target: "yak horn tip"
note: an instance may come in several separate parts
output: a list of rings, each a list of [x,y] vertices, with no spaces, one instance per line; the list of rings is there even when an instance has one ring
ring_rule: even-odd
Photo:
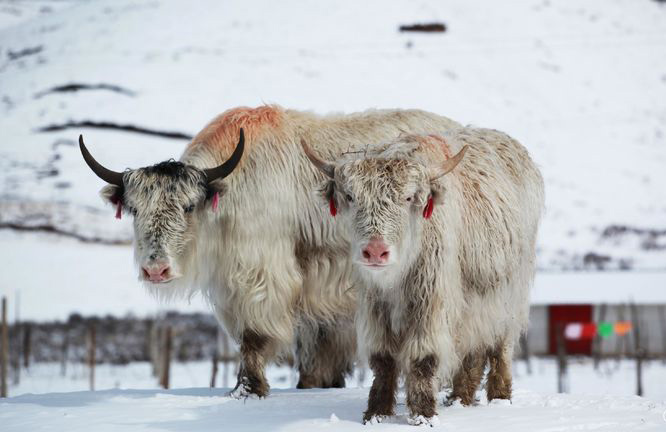
[[[239,133],[239,140],[229,159],[222,164],[214,168],[203,170],[209,183],[217,179],[223,179],[233,172],[240,162],[241,159],[244,152],[244,130],[241,126]]]

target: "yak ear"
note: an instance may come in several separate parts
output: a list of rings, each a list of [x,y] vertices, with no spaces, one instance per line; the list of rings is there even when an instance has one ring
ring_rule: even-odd
[[[120,201],[122,201],[124,191],[122,187],[116,185],[110,184],[105,185],[100,191],[100,195],[104,201],[108,202],[115,205]]]
[[[326,202],[329,202],[333,197],[334,199],[335,191],[335,181],[331,180],[326,182],[325,183],[320,190],[320,192],[323,198]]]
[[[446,189],[443,182],[439,181],[436,179],[430,181],[430,197],[432,197],[434,205],[438,205],[443,202]]]
[[[225,194],[227,187],[225,182],[221,179],[216,179],[206,185],[206,200],[213,199],[214,195],[218,193],[218,196],[222,196]]]

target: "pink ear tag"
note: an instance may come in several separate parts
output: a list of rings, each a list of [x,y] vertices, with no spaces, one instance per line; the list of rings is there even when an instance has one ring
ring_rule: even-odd
[[[217,211],[219,202],[219,192],[215,192],[214,196],[213,197],[211,207],[212,205],[212,209],[214,212]]]
[[[425,219],[429,219],[432,215],[434,208],[434,202],[432,196],[428,196],[428,200],[423,212],[423,216]]]
[[[332,216],[335,217],[337,213],[337,210],[335,202],[334,197],[331,197],[329,201],[329,209]]]
[[[118,199],[117,204],[117,208],[115,216],[116,219],[121,219],[122,213],[122,200]]]

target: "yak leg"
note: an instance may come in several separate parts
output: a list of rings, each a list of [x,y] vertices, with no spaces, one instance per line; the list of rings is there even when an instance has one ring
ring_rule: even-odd
[[[495,399],[505,399],[510,400],[512,393],[512,380],[511,365],[513,349],[513,344],[502,343],[489,351],[488,356],[490,367],[487,382],[487,398],[489,402]]]
[[[390,353],[375,353],[370,356],[369,364],[374,373],[374,379],[370,390],[368,402],[368,407],[364,414],[363,419],[364,423],[371,422],[376,419],[380,421],[383,417],[394,415],[394,409],[396,402],[396,395],[399,372],[395,358]]]
[[[241,363],[238,374],[238,379],[237,384],[231,394],[236,397],[246,397],[252,395],[263,397],[267,396],[269,392],[269,385],[265,377],[264,371],[266,359],[270,348],[270,339],[251,330],[245,330],[242,335],[240,350],[241,356]]]
[[[410,412],[410,423],[415,424],[429,424],[429,420],[437,414],[436,409],[436,393],[434,385],[434,380],[438,365],[438,358],[433,354],[427,355],[420,359],[412,361],[406,380],[407,405]]]
[[[464,406],[474,405],[476,392],[482,379],[486,362],[486,353],[484,351],[467,354],[453,380],[453,391],[448,400],[450,402],[459,399]]]
[[[344,388],[346,375],[351,373],[356,349],[354,322],[342,318],[333,325],[321,323],[300,324],[297,345],[297,354],[299,369],[299,381],[296,388],[304,389],[317,387],[328,388]]]

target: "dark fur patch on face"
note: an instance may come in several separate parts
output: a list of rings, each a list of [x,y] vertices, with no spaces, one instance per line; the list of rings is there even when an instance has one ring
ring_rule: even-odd
[[[161,162],[154,165],[142,168],[143,171],[148,174],[156,174],[176,178],[176,179],[184,177],[186,173],[186,164],[172,160]]]

